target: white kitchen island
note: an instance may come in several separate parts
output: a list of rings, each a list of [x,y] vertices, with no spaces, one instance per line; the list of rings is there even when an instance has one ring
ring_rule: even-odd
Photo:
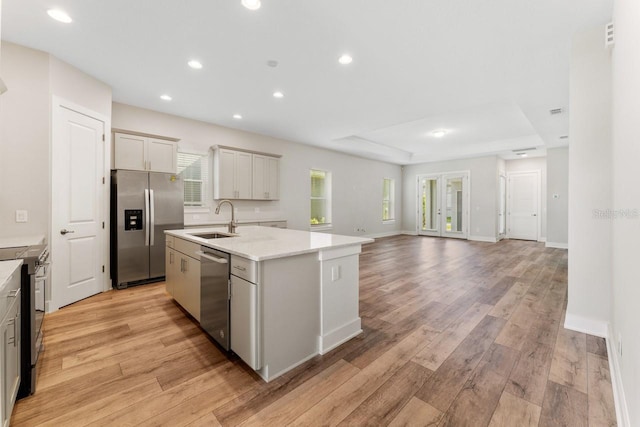
[[[362,244],[371,243],[373,239],[266,227],[249,226],[238,229],[236,236],[216,239],[204,239],[193,234],[226,232],[226,228],[216,227],[167,231],[167,288],[177,301],[198,320],[200,316],[199,296],[200,286],[193,283],[193,271],[199,271],[199,245],[231,254],[231,268],[254,269],[255,297],[251,306],[231,300],[231,348],[267,382],[319,354],[324,354],[362,332],[359,314],[359,256]],[[185,256],[192,267],[184,268],[184,262],[181,258],[181,269],[192,271],[192,280],[188,290],[180,289],[183,284],[171,271],[175,271],[175,257]],[[255,350],[247,354],[247,345]]]

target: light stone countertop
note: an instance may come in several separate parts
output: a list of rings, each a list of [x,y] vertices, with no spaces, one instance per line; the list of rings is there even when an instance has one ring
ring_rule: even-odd
[[[30,236],[8,237],[0,238],[0,248],[18,247],[35,245],[43,243],[45,239],[45,235],[34,235]]]
[[[335,248],[372,243],[373,239],[367,238],[285,229],[255,226],[237,228],[237,236],[217,239],[205,239],[191,235],[193,233],[218,232],[227,232],[227,227],[211,227],[182,230],[168,230],[164,233],[225,252],[236,255],[256,261],[261,261],[270,259],[281,258]]]
[[[23,260],[10,260],[8,261],[0,261],[0,289],[4,288],[7,283],[10,276],[19,269],[22,264]]]

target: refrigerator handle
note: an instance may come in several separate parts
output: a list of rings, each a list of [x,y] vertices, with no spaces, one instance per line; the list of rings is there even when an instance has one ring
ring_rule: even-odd
[[[150,214],[149,193],[149,189],[145,189],[145,246],[149,246],[150,226]]]
[[[149,190],[150,194],[150,218],[151,222],[150,233],[150,246],[154,246],[155,228],[155,211],[154,190],[152,189]]]

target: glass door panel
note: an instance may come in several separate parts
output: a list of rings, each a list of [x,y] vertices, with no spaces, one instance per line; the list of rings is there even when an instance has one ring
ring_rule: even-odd
[[[435,177],[420,177],[418,181],[419,185],[419,234],[440,236],[440,216],[439,189],[439,178]]]

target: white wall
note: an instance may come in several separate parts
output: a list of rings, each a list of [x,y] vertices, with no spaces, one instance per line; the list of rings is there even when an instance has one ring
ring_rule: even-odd
[[[49,218],[49,95],[49,54],[3,41],[0,74],[8,88],[7,92],[0,97],[0,236],[48,235]],[[19,210],[28,210],[28,223],[15,223],[15,211]]]
[[[58,95],[74,103],[93,110],[108,117],[111,113],[111,88],[71,66],[44,52],[3,41],[0,74],[9,89],[0,99],[0,237],[37,235],[49,235],[50,209],[49,189],[50,183],[50,101],[52,95]],[[28,210],[28,223],[15,223],[15,211],[19,210]]]
[[[619,210],[640,210],[640,187],[638,177],[640,160],[640,4],[637,0],[618,0],[615,4],[614,18],[616,42],[612,57],[613,75],[613,156],[612,160],[613,190],[613,208]],[[616,353],[620,375],[613,380],[623,387],[629,417],[627,426],[640,426],[640,246],[640,218],[635,216],[631,218],[618,218],[613,220],[612,262],[613,266],[612,321],[612,348],[618,349],[618,338],[622,340],[622,353]],[[624,425],[621,419],[618,425]]]
[[[546,217],[547,223],[547,246],[554,247],[567,247],[568,241],[568,163],[569,152],[568,148],[547,149],[547,213]],[[557,194],[557,198],[553,197]]]
[[[547,234],[547,166],[546,157],[533,157],[506,161],[506,169],[507,173],[516,172],[535,171],[539,171],[540,173],[540,219],[539,241],[545,241]],[[509,186],[507,183],[507,193],[509,190]]]
[[[568,231],[569,253],[568,288],[569,298],[565,325],[569,328],[600,335],[606,334],[606,325],[610,318],[611,248],[611,221],[594,217],[594,209],[609,210],[612,205],[611,188],[611,67],[610,52],[603,47],[603,30],[600,26],[588,31],[578,33],[574,36],[571,54],[570,99],[569,194],[569,226]]]
[[[410,234],[417,234],[417,208],[418,204],[417,175],[449,172],[470,171],[470,222],[469,239],[475,239],[495,241],[497,237],[497,181],[496,177],[498,165],[498,160],[495,156],[410,165],[403,167],[403,193],[402,197],[403,227],[404,232]]]
[[[205,152],[213,145],[223,145],[282,155],[281,162],[281,199],[277,201],[239,201],[233,203],[238,209],[237,219],[287,219],[289,228],[309,230],[310,206],[310,192],[309,169],[314,168],[332,171],[332,233],[352,235],[375,235],[398,234],[401,228],[401,208],[400,197],[402,185],[401,166],[365,159],[260,135],[117,103],[113,103],[112,114],[112,128],[121,129],[178,138],[181,149]],[[383,178],[395,179],[395,192],[397,200],[395,210],[397,220],[393,223],[382,224],[382,192]],[[218,217],[212,211],[185,215],[185,223],[228,220],[229,214],[227,208]],[[365,232],[354,232],[355,228],[365,229]],[[253,212],[256,207],[261,208],[259,213]]]

